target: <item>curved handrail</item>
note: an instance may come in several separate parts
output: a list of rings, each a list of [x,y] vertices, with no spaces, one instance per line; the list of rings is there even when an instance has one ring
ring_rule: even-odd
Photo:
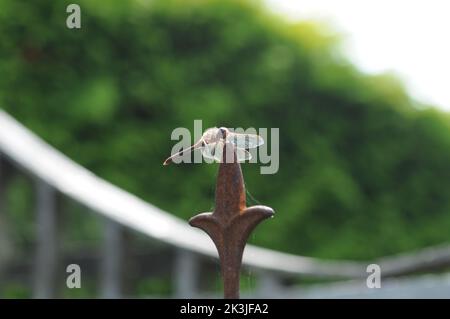
[[[102,179],[70,159],[45,142],[5,112],[0,109],[0,152],[32,175],[46,182],[60,192],[89,208],[93,211],[124,225],[149,236],[180,248],[200,254],[217,258],[217,252],[211,241],[203,232],[189,226],[187,222],[178,218]],[[249,266],[280,273],[315,276],[356,278],[366,276],[366,263],[349,261],[329,261],[284,253],[247,244],[243,258],[243,264]],[[419,263],[411,264],[416,260],[402,256],[399,261],[394,258],[379,261],[388,267],[389,271],[396,274],[413,269],[420,269],[424,258]],[[441,259],[450,264],[450,248],[447,247]],[[408,260],[408,265],[400,261]]]

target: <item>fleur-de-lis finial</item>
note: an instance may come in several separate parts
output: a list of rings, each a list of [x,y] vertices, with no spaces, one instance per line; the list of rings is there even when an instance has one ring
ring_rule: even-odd
[[[190,225],[204,230],[212,239],[218,251],[221,265],[221,269],[224,285],[224,298],[231,299],[235,299],[239,298],[239,289],[240,271],[243,253],[247,240],[252,230],[263,220],[273,216],[274,212],[272,208],[260,205],[254,206],[247,208],[246,203],[245,187],[242,174],[241,168],[236,156],[235,148],[232,143],[225,143],[222,155],[223,159],[220,164],[216,187],[215,204],[214,212],[200,213],[189,220]],[[234,158],[233,162],[228,160],[227,154],[233,153]]]

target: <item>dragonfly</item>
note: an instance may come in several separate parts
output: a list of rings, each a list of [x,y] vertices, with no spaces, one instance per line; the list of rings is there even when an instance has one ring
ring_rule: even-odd
[[[262,137],[256,134],[235,133],[224,127],[214,127],[206,130],[200,139],[190,147],[172,155],[164,161],[163,165],[168,165],[176,158],[198,149],[201,149],[203,157],[214,160],[218,162],[223,162],[223,149],[226,144],[229,143],[233,144],[236,154],[237,161],[242,162],[246,160],[250,160],[252,157],[248,149],[256,148],[264,144],[264,141]]]

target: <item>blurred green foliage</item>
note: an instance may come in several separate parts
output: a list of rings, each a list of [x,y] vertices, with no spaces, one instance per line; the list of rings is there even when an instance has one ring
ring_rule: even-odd
[[[137,295],[150,297],[152,296],[163,297],[167,298],[174,294],[171,288],[173,286],[170,281],[170,278],[164,277],[151,277],[149,278],[141,278],[136,288]]]
[[[2,286],[0,292],[2,296],[2,299],[24,299],[31,298],[32,294],[31,293],[31,289],[19,283],[9,283],[7,284]]]
[[[232,0],[78,1],[82,10],[82,29],[70,30],[65,25],[67,1],[11,1],[0,2],[0,105],[43,138],[73,159],[102,177],[162,208],[185,219],[199,212],[210,210],[213,204],[217,165],[177,165],[162,167],[162,162],[169,154],[174,143],[169,137],[175,127],[193,128],[193,119],[202,119],[205,127],[280,127],[280,171],[274,175],[260,175],[258,165],[243,164],[247,188],[258,201],[274,208],[276,217],[260,226],[251,239],[253,243],[298,254],[330,258],[366,259],[448,241],[450,225],[450,117],[411,100],[399,81],[390,75],[368,76],[355,69],[339,51],[339,38],[327,27],[309,22],[288,23],[254,2]]]

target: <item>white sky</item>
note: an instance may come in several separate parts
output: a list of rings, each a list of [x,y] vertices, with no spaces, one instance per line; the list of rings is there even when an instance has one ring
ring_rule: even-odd
[[[437,107],[450,111],[450,0],[379,0],[375,1],[341,0],[265,0],[274,10],[297,20],[302,19],[314,19],[327,22],[345,36],[345,51],[354,63],[361,69],[369,73],[377,73],[385,71],[393,71],[402,78],[412,96],[419,100],[433,104]]]

